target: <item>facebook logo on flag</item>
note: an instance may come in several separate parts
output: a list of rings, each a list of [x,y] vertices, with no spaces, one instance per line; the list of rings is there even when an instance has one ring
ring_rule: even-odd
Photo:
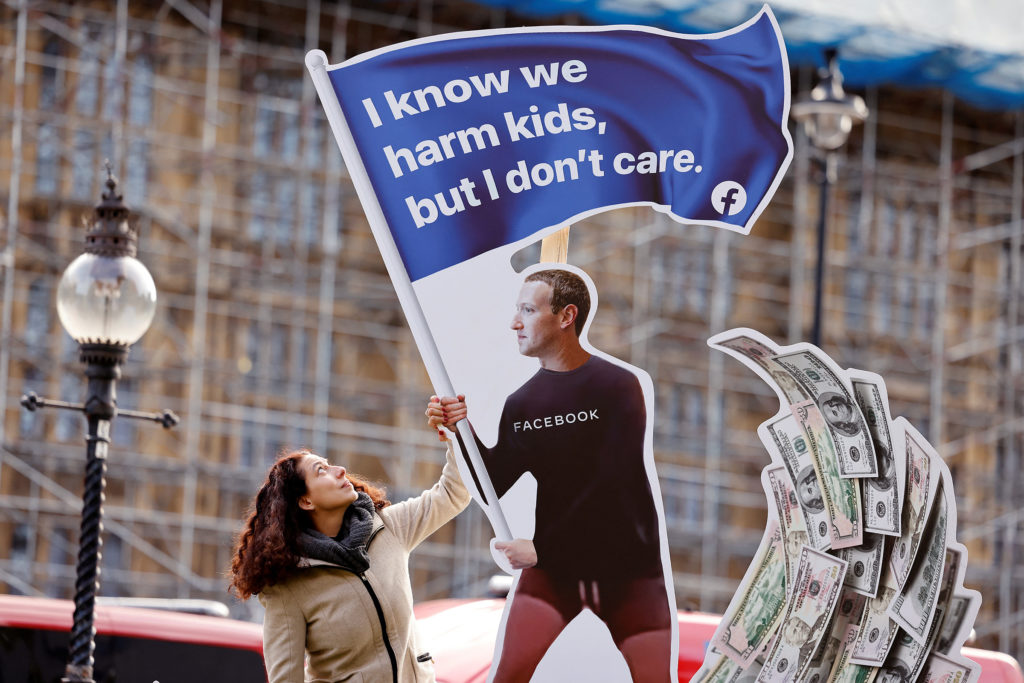
[[[317,85],[330,115],[334,103],[349,150],[349,167],[354,176],[363,174],[412,282],[493,249],[612,207],[646,204],[679,220],[748,232],[774,191],[790,160],[792,147],[786,127],[789,104],[788,64],[775,20],[767,8],[744,26],[718,35],[686,36],[646,28],[543,28],[457,34],[421,40],[369,53],[328,69],[330,92]]]

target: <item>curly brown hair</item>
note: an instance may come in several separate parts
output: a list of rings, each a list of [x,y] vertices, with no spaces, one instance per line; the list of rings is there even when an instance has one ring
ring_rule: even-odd
[[[300,468],[301,459],[312,452],[298,449],[279,457],[269,470],[265,481],[252,501],[244,527],[237,540],[230,570],[231,579],[229,590],[245,601],[267,587],[282,582],[296,571],[301,556],[299,537],[302,531],[311,526],[307,513],[299,507],[298,501],[307,491],[304,474]],[[374,486],[356,475],[348,473],[347,477],[357,491],[368,493],[377,511],[389,505],[384,489]]]

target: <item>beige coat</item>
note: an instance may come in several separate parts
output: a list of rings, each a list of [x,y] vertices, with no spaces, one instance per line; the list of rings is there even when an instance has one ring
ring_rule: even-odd
[[[298,574],[281,583],[264,589],[258,597],[266,610],[264,621],[264,656],[270,683],[302,683],[304,655],[309,653],[308,679],[320,683],[352,683],[434,682],[433,663],[416,661],[427,652],[417,641],[408,563],[410,551],[465,507],[471,498],[461,481],[450,445],[440,479],[431,489],[414,498],[382,509],[376,517],[368,549],[370,567],[364,576],[380,604],[387,630],[387,637],[397,661],[397,679],[393,679],[392,664],[383,639],[381,622],[370,591],[359,576],[329,563],[307,560]]]

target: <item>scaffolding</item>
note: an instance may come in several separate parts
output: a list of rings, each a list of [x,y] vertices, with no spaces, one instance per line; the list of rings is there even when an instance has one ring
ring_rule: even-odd
[[[154,275],[160,294],[158,318],[133,350],[118,390],[121,407],[176,410],[184,420],[173,433],[115,421],[108,476],[102,594],[227,599],[225,575],[234,535],[271,458],[283,447],[305,445],[387,486],[393,499],[416,493],[436,479],[443,458],[421,415],[431,388],[303,65],[306,50],[323,48],[332,62],[401,40],[454,30],[534,24],[537,20],[454,0],[320,2],[316,0],[191,0],[88,2],[0,0],[0,114],[12,133],[0,141],[0,193],[6,192],[0,258],[3,275],[0,362],[0,582],[10,592],[68,596],[73,583],[83,458],[81,419],[74,415],[24,412],[18,402],[23,391],[77,401],[83,388],[76,346],[55,321],[54,291],[63,268],[80,250],[81,220],[99,197],[103,158],[111,159],[141,231],[139,257]],[[1022,217],[1024,202],[1024,115],[974,110],[943,92],[884,89],[864,92],[873,115],[847,145],[830,205],[823,348],[842,365],[872,370],[886,377],[894,414],[907,416],[936,445],[953,472],[959,502],[960,536],[971,552],[966,583],[986,596],[976,629],[979,645],[1024,655],[1024,481],[1019,464],[1024,444]],[[704,344],[710,335],[733,326],[753,326],[785,344],[809,337],[818,187],[807,142],[797,131],[794,164],[750,236],[676,224],[646,209],[618,210],[574,226],[568,261],[589,272],[605,296],[590,332],[595,346],[650,372],[656,384],[655,447],[680,606],[722,611],[758,544],[767,510],[758,475],[767,460],[755,428],[774,412],[774,394],[753,375]],[[494,568],[486,547],[490,532],[483,515],[473,506],[412,555],[415,598],[481,595]],[[259,617],[251,600],[231,607],[237,615]],[[522,266],[538,260],[537,245],[516,256]],[[792,83],[806,92],[811,73],[797,70]],[[544,23],[579,23],[565,15]]]

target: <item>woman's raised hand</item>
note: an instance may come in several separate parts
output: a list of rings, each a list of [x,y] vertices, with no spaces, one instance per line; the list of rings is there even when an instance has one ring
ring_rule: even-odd
[[[429,426],[437,431],[441,442],[449,440],[442,426],[454,432],[456,423],[467,416],[467,409],[465,401],[465,396],[460,394],[456,397],[442,397],[432,396],[429,401],[425,413]]]
[[[494,548],[504,553],[513,569],[521,569],[533,567],[537,564],[538,559],[533,541],[529,539],[514,539],[508,542],[498,541],[494,541]]]

